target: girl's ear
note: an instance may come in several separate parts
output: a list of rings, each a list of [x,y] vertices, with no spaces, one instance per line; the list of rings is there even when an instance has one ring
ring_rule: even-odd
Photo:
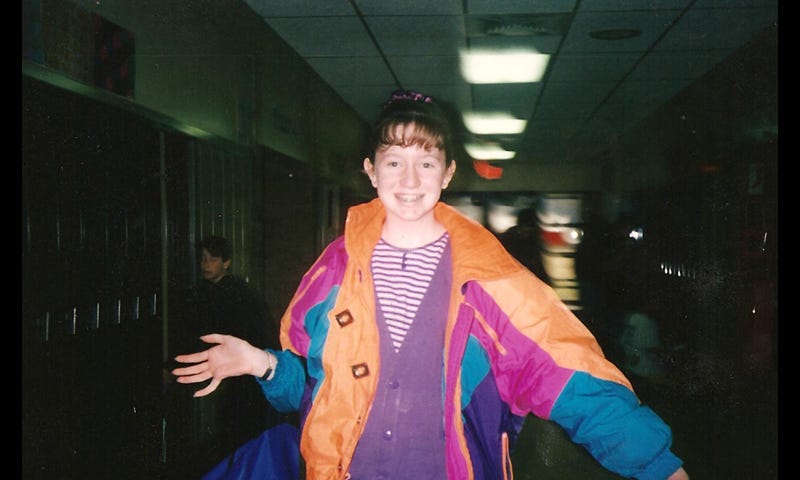
[[[442,189],[446,189],[453,177],[456,169],[456,163],[453,159],[448,167],[447,167],[444,179],[442,185]]]
[[[363,167],[364,171],[370,179],[372,186],[377,188],[377,184],[374,165],[367,156],[363,161]]]

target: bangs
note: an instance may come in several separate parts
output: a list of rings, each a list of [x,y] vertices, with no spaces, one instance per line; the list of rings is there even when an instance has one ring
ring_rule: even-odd
[[[384,125],[381,131],[378,140],[378,148],[383,149],[393,146],[407,147],[408,146],[416,146],[428,150],[435,148],[446,152],[443,133],[437,131],[430,125],[428,125],[418,120],[402,123],[392,123]]]
[[[443,152],[448,163],[452,160],[452,155],[455,151],[452,144],[450,125],[446,114],[437,104],[421,101],[398,100],[392,102],[382,111],[379,119],[370,133],[367,157],[374,161],[376,151],[382,151],[391,146],[405,147],[414,146],[427,150],[438,149]]]

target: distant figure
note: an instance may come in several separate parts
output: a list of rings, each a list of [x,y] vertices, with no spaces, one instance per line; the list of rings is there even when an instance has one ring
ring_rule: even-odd
[[[211,235],[200,243],[202,280],[190,290],[185,303],[185,309],[180,327],[182,331],[176,334],[176,346],[172,349],[181,353],[194,351],[203,344],[198,338],[206,334],[221,332],[236,336],[262,348],[280,348],[277,325],[272,319],[262,298],[241,278],[230,273],[232,261],[232,249],[227,239]],[[187,410],[194,411],[188,428],[191,432],[186,440],[188,444],[175,447],[185,451],[183,468],[192,470],[177,474],[195,478],[232,453],[240,446],[286,418],[265,401],[259,385],[252,377],[237,377],[220,388],[219,395],[198,401],[191,398],[191,392],[185,390],[180,395]]]
[[[229,242],[224,238],[217,236],[209,236],[200,243],[201,251],[201,273],[203,278],[190,293],[188,301],[188,326],[194,330],[192,334],[197,337],[210,332],[224,331],[228,334],[247,338],[249,342],[255,345],[279,345],[277,326],[269,314],[265,301],[243,279],[229,272],[232,261],[232,250]]]
[[[631,312],[624,317],[625,327],[619,340],[624,356],[624,363],[620,366],[626,373],[648,378],[652,380],[659,379],[663,376],[664,372],[661,356],[662,345],[660,340],[658,323],[651,317],[644,312]]]
[[[539,238],[539,227],[536,220],[536,213],[534,208],[530,207],[522,209],[518,212],[517,223],[498,236],[501,242],[508,252],[527,268],[543,281],[549,282],[543,266]]]

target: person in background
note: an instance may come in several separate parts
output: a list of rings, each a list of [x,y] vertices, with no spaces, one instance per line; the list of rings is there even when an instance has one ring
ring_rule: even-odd
[[[671,451],[672,434],[668,424],[639,400],[626,376],[604,356],[594,337],[548,285],[515,260],[490,231],[439,200],[456,169],[447,117],[434,99],[418,92],[394,91],[374,128],[364,170],[378,197],[348,210],[344,235],[330,243],[304,276],[281,321],[281,349],[259,348],[240,338],[218,332],[202,337],[208,348],[175,358],[184,365],[173,371],[182,385],[211,381],[194,394],[205,398],[231,377],[257,378],[268,401],[281,411],[299,411],[301,424],[300,450],[306,479],[500,479],[513,477],[510,455],[527,414],[554,422],[606,468],[627,478],[687,480],[681,459]]]
[[[181,353],[194,351],[203,343],[198,339],[210,333],[221,333],[242,339],[259,348],[280,348],[278,328],[268,311],[267,304],[244,279],[231,273],[232,249],[229,240],[219,236],[208,236],[199,243],[201,279],[188,293],[180,327],[173,350]],[[188,422],[192,437],[182,447],[185,451],[184,471],[176,476],[197,477],[233,453],[236,449],[268,428],[288,419],[263,400],[260,386],[252,378],[238,377],[227,383],[218,394],[204,402],[193,402],[187,405],[193,416]]]
[[[522,263],[524,266],[542,280],[549,283],[548,278],[543,266],[539,230],[536,217],[536,212],[534,207],[527,207],[520,210],[517,215],[517,224],[511,227],[504,232],[498,235],[500,241],[509,253]]]

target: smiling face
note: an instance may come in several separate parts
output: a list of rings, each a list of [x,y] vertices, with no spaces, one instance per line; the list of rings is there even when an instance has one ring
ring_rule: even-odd
[[[386,224],[389,228],[420,229],[432,228],[435,224],[433,210],[440,197],[442,189],[446,188],[453,176],[455,169],[454,160],[448,167],[445,152],[427,142],[416,140],[417,130],[413,124],[395,126],[393,138],[398,139],[394,144],[382,146],[376,150],[374,164],[368,157],[364,161],[364,168],[387,212]]]

